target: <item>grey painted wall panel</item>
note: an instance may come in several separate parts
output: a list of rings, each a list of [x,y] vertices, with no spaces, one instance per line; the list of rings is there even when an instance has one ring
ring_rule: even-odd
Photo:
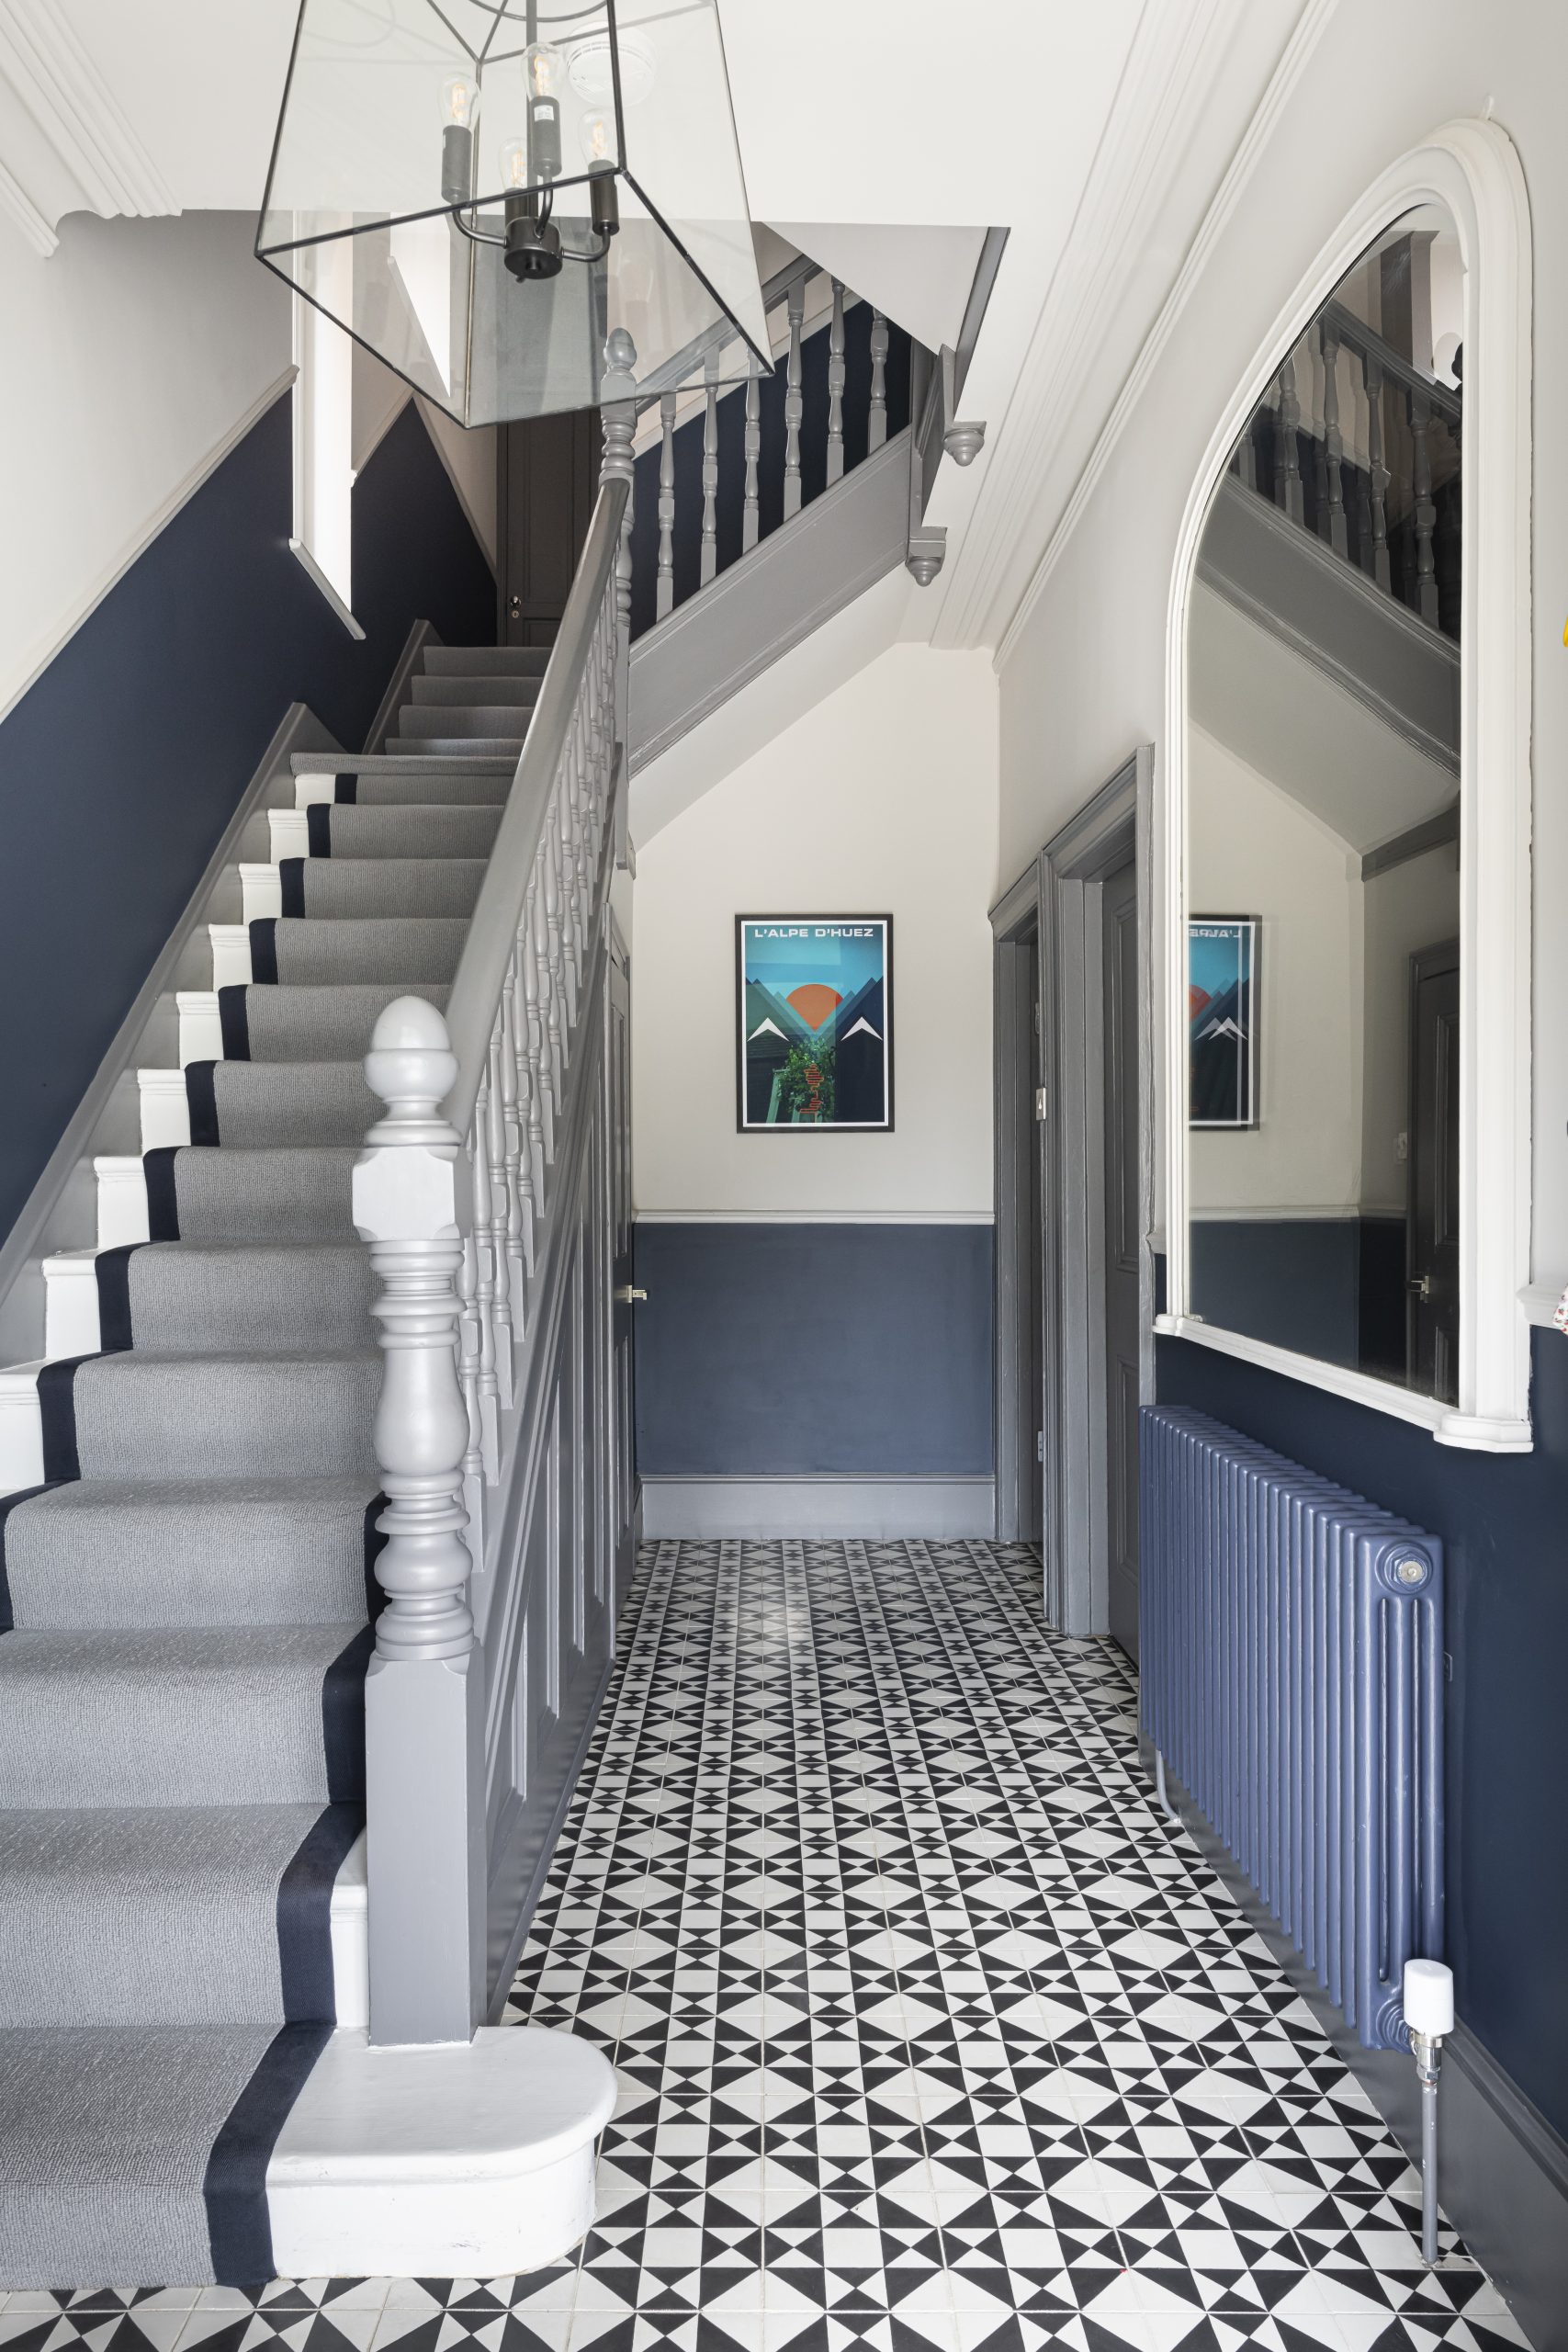
[[[987,1225],[709,1223],[638,1225],[636,1236],[637,1281],[650,1295],[637,1310],[637,1410],[638,1470],[648,1476],[988,1476],[993,1468],[992,1232]]]

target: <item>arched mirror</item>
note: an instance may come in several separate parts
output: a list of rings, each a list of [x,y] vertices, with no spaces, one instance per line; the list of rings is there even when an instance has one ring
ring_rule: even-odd
[[[1429,205],[1401,217],[1354,262],[1280,364],[1241,432],[1206,512],[1187,605],[1185,757],[1187,1052],[1186,1311],[1204,1323],[1450,1404],[1458,1400],[1461,1290],[1461,673],[1465,280],[1460,239],[1447,212]]]

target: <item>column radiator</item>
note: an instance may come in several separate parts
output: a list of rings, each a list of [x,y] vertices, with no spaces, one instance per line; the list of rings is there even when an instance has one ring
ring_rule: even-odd
[[[1141,1413],[1141,1718],[1144,1731],[1368,2048],[1404,2046],[1400,1981],[1408,1956],[1441,1957],[1443,1941],[1443,1680],[1441,1544],[1434,1538],[1196,1412],[1153,1407]]]

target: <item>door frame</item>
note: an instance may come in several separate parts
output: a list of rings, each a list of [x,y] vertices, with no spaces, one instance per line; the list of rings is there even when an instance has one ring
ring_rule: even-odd
[[[1043,1298],[1030,1296],[1031,1240],[1027,1224],[1034,1184],[1030,1155],[1041,1159],[1043,1139],[1031,1105],[1041,1082],[1041,1009],[1039,986],[1031,990],[1025,972],[1031,946],[1039,972],[1040,862],[1038,856],[990,910],[993,937],[994,1317],[995,1526],[998,1540],[1017,1542],[1042,1510],[1030,1508],[1045,1475],[1021,1434],[1036,1361],[1043,1362]],[[1028,1414],[1029,1429],[1043,1428],[1043,1396],[1036,1395]],[[1042,1200],[1044,1170],[1038,1166]]]
[[[1077,1638],[1105,1634],[1109,1625],[1108,1464],[1104,1290],[1104,983],[1100,909],[1102,882],[1132,859],[1137,899],[1139,1090],[1138,1137],[1140,1402],[1154,1401],[1154,1069],[1153,817],[1154,747],[1142,745],[1054,836],[993,910],[998,1021],[994,1102],[997,1141],[997,1336],[998,1532],[1010,1532],[1003,1515],[1017,1492],[1017,1413],[1003,1407],[1016,1394],[1022,1258],[1019,1227],[1017,1046],[1005,1003],[1003,949],[1036,922],[1040,986],[1038,1069],[1046,1114],[1034,1126],[1042,1161],[1042,1508],[1044,1611],[1049,1625]]]

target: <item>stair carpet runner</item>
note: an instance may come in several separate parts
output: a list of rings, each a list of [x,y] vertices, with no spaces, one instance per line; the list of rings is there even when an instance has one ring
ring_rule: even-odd
[[[336,2020],[330,1924],[333,1883],[363,1826],[363,1682],[371,1643],[378,1482],[370,1436],[379,1381],[368,1254],[351,1224],[351,1170],[379,1110],[360,1067],[378,1012],[405,992],[445,1005],[544,664],[543,653],[429,650],[395,740],[335,779],[335,802],[309,809],[310,856],[279,862],[280,916],[249,922],[253,983],[219,990],[224,1058],[186,1069],[191,1145],[144,1152],[150,1241],[96,1255],[101,1353],[44,1365],[39,1376],[46,1484],[0,1504],[0,2287],[251,2283],[274,2275],[265,2175],[279,2129]]]

